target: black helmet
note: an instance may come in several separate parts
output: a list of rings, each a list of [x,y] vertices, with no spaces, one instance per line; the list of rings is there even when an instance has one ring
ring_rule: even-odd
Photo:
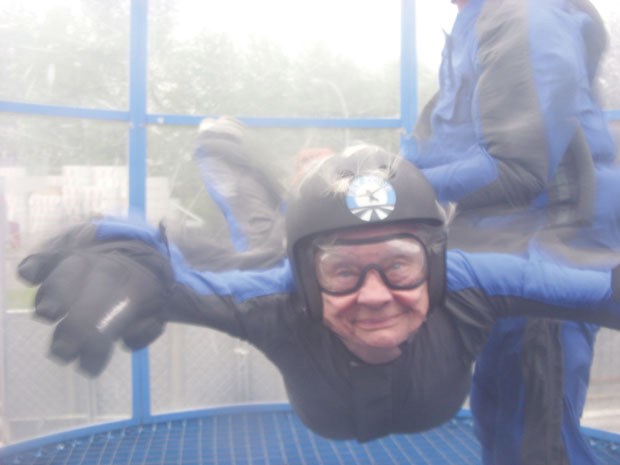
[[[340,230],[374,224],[410,223],[414,222],[424,224],[430,233],[421,237],[426,248],[429,262],[429,293],[431,309],[442,301],[445,289],[445,252],[446,248],[445,213],[437,201],[434,190],[421,171],[402,157],[388,152],[376,146],[360,145],[346,150],[341,154],[331,156],[312,168],[294,189],[287,203],[286,226],[288,254],[303,304],[313,318],[322,319],[322,300],[314,269],[312,241],[319,235]]]

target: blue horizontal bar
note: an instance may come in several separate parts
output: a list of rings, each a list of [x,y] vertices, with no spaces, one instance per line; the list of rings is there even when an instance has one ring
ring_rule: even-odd
[[[260,413],[287,412],[292,411],[291,404],[284,402],[276,403],[255,403],[226,405],[195,410],[179,411],[153,415],[148,421],[139,422],[132,420],[123,420],[82,427],[29,440],[0,448],[0,459],[18,453],[32,450],[59,443],[66,443],[87,436],[110,432],[127,427],[131,427],[139,425],[143,426],[174,421],[204,417],[228,415],[239,413]],[[620,444],[620,434],[590,428],[582,427],[581,429],[587,437],[615,444]],[[472,417],[469,409],[461,409],[455,417],[465,419]]]
[[[587,436],[591,438],[620,445],[620,434],[614,432],[597,429],[589,427],[581,427],[581,431]]]
[[[31,114],[77,118],[96,119],[102,120],[125,121],[129,120],[129,111],[108,110],[70,107],[51,105],[26,103],[20,102],[0,101],[0,112]]]
[[[273,403],[243,403],[226,405],[214,407],[209,407],[201,409],[175,411],[166,413],[160,413],[152,415],[149,423],[159,423],[163,422],[197,418],[208,416],[229,415],[239,413],[247,413],[249,412],[256,413],[289,412],[293,410],[290,404],[286,402],[277,402]]]
[[[400,128],[401,124],[400,118],[316,118],[294,117],[252,117],[234,116],[249,127],[269,127],[292,128],[319,127],[317,128],[370,128],[387,129]],[[203,118],[210,117],[216,117],[220,115],[204,115],[200,116],[155,114],[148,114],[146,122],[150,124],[167,125],[197,126]]]
[[[136,419],[121,420],[80,427],[31,439],[5,446],[0,447],[0,459],[15,454],[36,449],[55,444],[74,440],[87,436],[114,431],[119,429],[141,425],[148,425],[186,419],[242,413],[254,412],[258,413],[287,412],[292,410],[290,404],[285,402],[276,403],[259,403],[235,404],[194,410],[178,411],[168,413],[153,415],[146,421],[140,421]]]
[[[97,424],[45,435],[40,437],[9,445],[0,448],[0,459],[7,456],[59,443],[68,442],[82,437],[104,433],[123,428],[128,427],[136,426],[140,424],[137,420],[129,419],[109,422]],[[1,459],[0,463],[3,463]]]
[[[333,118],[283,117],[238,117],[239,120],[250,127],[303,128],[307,127],[328,128],[356,128],[379,129],[396,129],[401,127],[401,119],[397,117],[387,118]],[[118,121],[129,121],[131,114],[127,111],[107,110],[27,103],[21,102],[0,101],[0,112],[28,114]],[[216,117],[221,115],[200,115],[146,114],[146,124],[166,125],[197,126],[204,117]]]
[[[608,120],[610,120],[615,121],[620,120],[620,110],[608,110],[604,112]]]
[[[381,129],[400,128],[402,123],[400,117],[382,118],[310,118],[264,117],[237,117],[250,127],[272,127],[295,128],[311,127],[330,128],[377,128]],[[6,101],[0,101],[0,112],[29,114],[120,121],[129,121],[129,111],[85,108]],[[204,117],[216,117],[220,115],[204,115],[200,116],[161,114],[148,114],[147,119],[147,124],[197,126]],[[615,121],[620,120],[620,110],[605,110],[605,115],[608,120]]]

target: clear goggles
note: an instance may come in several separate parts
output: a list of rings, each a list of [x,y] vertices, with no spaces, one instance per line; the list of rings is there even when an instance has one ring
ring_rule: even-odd
[[[315,253],[314,258],[316,275],[321,291],[333,295],[343,295],[352,293],[360,289],[364,283],[368,272],[374,269],[388,288],[396,290],[411,290],[423,284],[428,278],[427,256],[425,247],[419,238],[411,234],[397,234],[393,235],[361,239],[339,239],[321,244],[315,244]]]

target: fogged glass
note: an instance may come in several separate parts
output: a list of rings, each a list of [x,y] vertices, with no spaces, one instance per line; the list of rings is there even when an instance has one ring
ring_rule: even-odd
[[[35,291],[16,279],[16,265],[42,241],[70,225],[83,221],[95,214],[127,212],[126,126],[121,124],[59,118],[46,118],[0,114],[0,138],[3,142],[0,159],[0,172],[4,210],[0,216],[0,230],[6,246],[0,250],[4,264],[3,277],[5,304],[0,317],[0,346],[4,355],[0,368],[0,391],[3,395],[3,441],[8,443],[65,429],[129,416],[131,397],[130,356],[117,347],[108,369],[95,381],[78,373],[74,365],[62,366],[46,358],[53,328],[32,319],[32,311]]]
[[[168,199],[161,203],[161,195],[154,190],[151,195],[147,193],[147,206],[150,220],[169,219],[172,227],[179,224],[204,224],[212,233],[221,231],[222,217],[205,191],[203,182],[199,175],[197,166],[192,159],[199,127],[179,127],[154,125],[148,128],[148,173],[147,190],[150,182],[163,186],[169,190]],[[291,183],[300,157],[307,151],[314,149],[324,149],[337,152],[352,144],[363,142],[376,144],[396,152],[399,146],[399,130],[333,129],[303,128],[299,129],[255,128],[246,127],[243,133],[243,146],[252,163],[258,166],[285,190]]]
[[[431,98],[438,88],[437,75],[444,39],[444,32],[450,32],[458,8],[449,2],[432,2],[416,1],[416,18],[418,69],[418,94],[420,108]],[[617,110],[620,106],[620,81],[617,77],[620,73],[620,60],[617,51],[620,47],[620,3],[606,0],[592,0],[593,4],[599,12],[604,22],[608,37],[608,46],[602,58],[598,74],[598,87],[602,107],[608,110]]]
[[[151,398],[154,413],[239,403],[285,401],[286,397],[280,375],[270,362],[259,352],[246,343],[206,328],[183,325],[170,325],[164,335],[151,346]],[[232,252],[227,226],[222,215],[207,193],[192,156],[198,128],[152,126],[148,133],[149,159],[149,179],[167,179],[169,190],[166,211],[161,211],[161,218],[165,220],[171,242],[190,237],[196,238],[196,243],[203,238],[216,241],[218,245],[228,244]],[[293,180],[298,157],[309,148],[328,148],[337,152],[354,141],[364,140],[380,143],[392,149],[397,149],[399,136],[397,130],[302,129],[296,130],[246,128],[242,142],[252,163],[258,165],[286,190]],[[161,202],[161,194],[153,191],[147,198],[147,205],[155,205],[154,193]],[[201,253],[195,253],[187,259],[195,261]]]
[[[620,58],[618,51],[620,48],[620,4],[616,2],[604,0],[591,0],[601,15],[606,27],[608,38],[608,46],[602,58],[601,65],[599,71],[599,87],[601,98],[601,102],[604,108],[610,110],[616,110],[620,108],[620,81],[618,77],[620,74]]]
[[[2,78],[0,89],[0,99],[25,102],[109,109],[124,109],[128,106],[129,12],[130,2],[117,0],[109,1],[90,0],[70,1],[53,0],[49,1],[24,0],[17,2],[1,2],[0,11],[0,67]]]
[[[415,7],[416,20],[415,24],[416,40],[417,69],[418,113],[433,96],[437,91],[439,86],[438,79],[438,72],[441,60],[441,56],[445,41],[445,34],[450,32],[457,13],[457,7],[449,1],[430,2],[417,0]]]
[[[148,111],[156,113],[189,114],[229,114],[241,116],[371,117],[399,115],[400,2],[318,1],[310,2],[149,0]],[[131,416],[130,356],[117,347],[108,369],[96,380],[86,379],[71,366],[63,367],[45,358],[52,328],[32,320],[33,290],[16,280],[15,266],[33,246],[58,230],[99,213],[125,213],[127,206],[127,123],[6,114],[0,114],[0,183],[5,204],[0,203],[0,237],[3,241],[3,309],[0,322],[0,400],[2,404],[0,443],[5,444],[70,428]],[[0,100],[109,109],[127,109],[129,98],[129,1],[88,0],[24,0],[0,3]],[[279,374],[261,354],[233,338],[202,328],[174,325],[151,348],[152,403],[154,412],[244,402],[285,400]],[[148,126],[147,216],[151,224],[163,219],[174,234],[189,230],[226,242],[229,233],[219,211],[207,195],[191,155],[196,127]],[[398,151],[399,130],[307,129],[247,129],[245,142],[250,156],[286,188],[294,179],[297,161],[306,149],[327,148],[335,151],[361,140]],[[456,9],[450,2],[416,1],[419,103],[424,104],[437,88],[437,74],[444,29],[449,32]],[[611,430],[620,376],[615,356],[619,351],[618,333],[604,330],[599,334],[584,424]],[[600,72],[603,102],[606,109],[620,109],[617,52],[620,45],[620,9],[615,1],[593,0],[604,18],[611,41]]]
[[[149,4],[149,111],[156,113],[219,114],[271,117],[366,117],[397,116],[399,107],[400,2],[318,1],[304,3],[279,0],[255,2],[239,0],[225,1],[152,0]]]
[[[9,220],[18,224],[21,246],[28,247],[62,227],[88,218],[95,214],[124,214],[127,209],[128,174],[127,169],[127,133],[125,124],[85,120],[0,114],[0,134],[3,144],[0,154],[0,172],[5,178]]]

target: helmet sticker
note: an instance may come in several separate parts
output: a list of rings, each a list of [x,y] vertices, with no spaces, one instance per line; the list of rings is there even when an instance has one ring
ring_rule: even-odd
[[[368,222],[381,221],[387,218],[394,209],[396,200],[396,194],[393,188],[386,180],[379,176],[375,175],[363,175],[355,177],[350,181],[346,198],[346,202],[349,209],[353,214],[362,220]]]

